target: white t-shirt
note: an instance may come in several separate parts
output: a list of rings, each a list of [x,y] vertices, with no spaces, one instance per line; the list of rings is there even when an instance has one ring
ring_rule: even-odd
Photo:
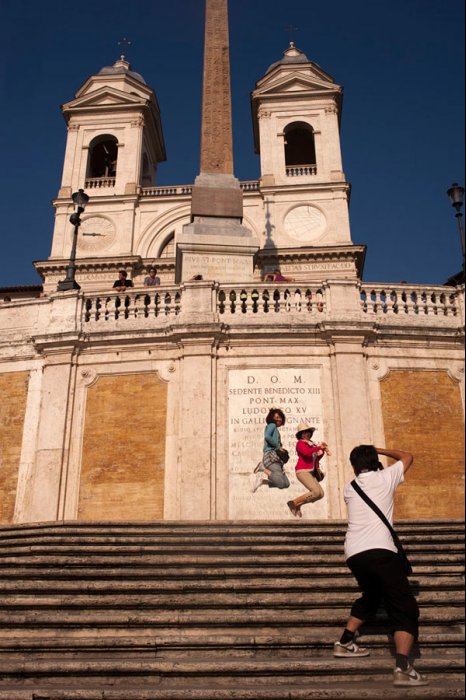
[[[363,500],[349,483],[344,488],[344,497],[348,510],[348,528],[345,541],[345,555],[347,559],[361,552],[374,549],[386,549],[396,553],[397,549],[389,530],[372,509]],[[380,509],[391,524],[393,524],[394,496],[396,489],[404,480],[404,464],[399,460],[392,466],[380,471],[360,474],[356,479],[358,485]]]

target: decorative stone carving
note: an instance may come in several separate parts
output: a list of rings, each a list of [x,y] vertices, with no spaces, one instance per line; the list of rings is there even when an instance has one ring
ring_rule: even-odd
[[[96,381],[97,377],[97,372],[92,368],[86,367],[80,370],[80,380],[81,384],[88,387]]]
[[[134,127],[144,127],[145,125],[145,120],[143,116],[144,115],[139,115],[137,118],[132,120],[131,122],[131,126]]]

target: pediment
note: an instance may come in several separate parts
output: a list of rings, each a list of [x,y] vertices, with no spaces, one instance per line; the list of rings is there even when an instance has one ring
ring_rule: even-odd
[[[65,111],[76,109],[106,107],[141,106],[141,104],[145,104],[146,100],[141,96],[125,92],[105,86],[81,96],[69,102],[65,103],[61,108]]]
[[[313,92],[325,92],[334,93],[340,91],[340,87],[333,82],[326,81],[311,75],[305,76],[301,74],[298,75],[294,74],[281,75],[279,78],[262,85],[254,94],[262,96],[276,95],[286,93]]]

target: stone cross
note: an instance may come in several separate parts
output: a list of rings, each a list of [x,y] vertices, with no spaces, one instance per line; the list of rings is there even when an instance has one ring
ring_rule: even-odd
[[[202,125],[201,142],[201,173],[233,174],[233,156],[231,102],[228,16],[228,0],[206,0],[205,39],[203,90]]]

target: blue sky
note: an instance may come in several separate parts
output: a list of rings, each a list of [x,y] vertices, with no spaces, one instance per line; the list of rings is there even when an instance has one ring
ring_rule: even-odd
[[[325,3],[312,0],[230,0],[230,22],[235,162],[236,175],[243,180],[259,177],[259,158],[254,154],[249,99],[249,93],[270,64],[280,58],[290,39],[284,28],[291,24],[299,28],[295,44],[345,87],[342,129],[344,170],[353,187],[350,212],[353,242],[369,246],[364,277],[367,281],[441,284],[461,267],[461,252],[455,217],[445,192],[454,180],[464,184],[464,0],[337,0]],[[161,106],[168,160],[159,170],[158,185],[191,183],[199,171],[199,154],[204,0],[132,0],[100,0],[79,2],[0,0],[1,45],[0,50],[0,97],[2,105],[0,130],[2,211],[0,230],[1,259],[0,286],[39,283],[31,262],[49,257],[54,219],[51,201],[57,194],[61,177],[66,131],[59,105],[71,99],[87,77],[118,58],[118,40],[126,36],[133,42],[126,54],[132,65],[156,91]]]

